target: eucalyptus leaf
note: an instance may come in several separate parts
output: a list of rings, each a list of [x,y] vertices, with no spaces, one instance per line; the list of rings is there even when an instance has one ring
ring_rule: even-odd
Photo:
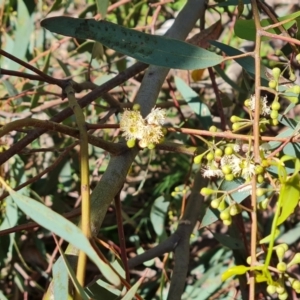
[[[51,31],[62,35],[69,36],[79,39],[91,39],[99,42],[106,46],[124,54],[131,56],[138,60],[148,64],[152,64],[169,68],[182,69],[190,70],[210,67],[219,64],[223,61],[222,57],[206,50],[179,40],[160,36],[156,36],[140,32],[130,29],[102,20],[97,22],[93,19],[79,19],[68,17],[53,17],[41,20],[41,25],[45,28]]]
[[[210,113],[210,111],[207,105],[203,102],[198,93],[197,93],[193,90],[180,78],[176,76],[175,77],[175,84],[177,89],[181,94],[190,107],[195,113],[202,124],[204,129],[208,130],[209,128],[212,124],[212,117]]]
[[[33,220],[48,230],[53,232],[61,237],[68,242],[74,245],[78,249],[85,252],[89,257],[97,266],[107,280],[116,285],[120,285],[120,280],[118,276],[114,273],[110,267],[100,259],[88,240],[79,228],[71,222],[55,212],[41,203],[29,197],[22,195],[21,191],[17,192],[13,191],[11,188],[7,187],[9,193],[15,202],[21,210]]]

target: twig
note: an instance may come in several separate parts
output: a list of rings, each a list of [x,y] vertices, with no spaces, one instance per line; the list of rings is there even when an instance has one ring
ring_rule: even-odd
[[[116,86],[123,83],[129,78],[144,70],[148,65],[141,63],[137,63],[126,70],[127,71],[122,72],[112,79],[108,81],[91,92],[78,101],[78,102],[81,107],[85,107],[104,93],[107,92]],[[47,129],[40,128],[34,130],[26,135],[24,138],[13,145],[7,150],[0,154],[0,165],[7,161],[10,158],[24,148],[34,140],[47,131]],[[73,114],[72,110],[69,108],[68,107],[50,119],[51,121],[59,123],[61,122]]]
[[[251,0],[252,8],[256,30],[255,51],[254,49],[255,55],[255,106],[253,127],[254,143],[254,160],[256,164],[260,164],[260,153],[259,149],[260,143],[260,131],[259,126],[260,112],[261,92],[260,88],[261,84],[261,73],[260,69],[261,65],[260,51],[261,47],[261,37],[260,33],[261,27],[258,8],[256,0]],[[252,208],[251,217],[252,222],[251,225],[251,266],[255,267],[256,261],[257,235],[258,222],[257,221],[257,198],[256,194],[257,180],[257,176],[253,176],[252,181],[252,185],[251,204]],[[249,293],[249,300],[255,300],[255,274],[251,272],[249,280],[249,284],[250,288]]]
[[[8,53],[2,49],[0,49],[0,55],[2,55],[21,65],[39,75],[43,78],[43,80],[50,83],[55,84],[63,88],[66,83],[66,81],[64,80],[54,78],[46,74],[38,69],[27,63]]]

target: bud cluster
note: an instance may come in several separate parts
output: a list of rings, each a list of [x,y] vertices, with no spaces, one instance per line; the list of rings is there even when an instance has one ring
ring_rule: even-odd
[[[127,141],[127,145],[131,148],[135,146],[135,141],[139,139],[139,146],[142,148],[148,147],[149,149],[153,149],[156,144],[160,143],[164,136],[164,131],[162,126],[164,123],[166,114],[164,109],[163,111],[159,108],[153,108],[144,120],[142,116],[139,109],[140,107],[136,105],[133,110],[125,110],[121,116],[120,125],[120,130],[123,131],[123,135]]]
[[[278,279],[267,286],[267,292],[271,295],[278,293],[278,299],[283,300],[288,299],[288,294],[286,290],[286,283],[289,282],[289,284],[294,291],[299,294],[300,292],[300,281],[294,278],[289,275],[288,270],[290,267],[300,263],[300,253],[296,253],[292,260],[288,263],[284,263],[284,257],[288,249],[288,244],[281,244],[274,247],[278,260],[277,266],[276,267],[278,275]]]

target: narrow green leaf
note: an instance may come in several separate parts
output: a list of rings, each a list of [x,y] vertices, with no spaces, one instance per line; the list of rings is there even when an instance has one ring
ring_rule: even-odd
[[[240,266],[235,266],[231,267],[226,271],[222,274],[222,281],[224,281],[231,277],[236,275],[240,275],[245,274],[249,269],[250,271],[250,267],[247,267],[243,265],[238,265]]]
[[[235,34],[239,37],[246,40],[255,41],[256,35],[256,29],[255,24],[253,19],[248,20],[244,20],[240,19],[236,21],[234,28]],[[282,25],[286,30],[290,28],[295,24],[295,19],[299,17],[300,15],[300,11],[295,12],[295,13],[278,18],[279,21],[282,21],[291,19],[292,20]],[[264,27],[273,24],[272,20],[270,19],[264,19],[262,20],[261,21],[261,26]],[[278,28],[273,28],[275,29],[270,29],[266,31],[273,34],[279,34],[280,32]],[[262,36],[262,40],[266,40],[270,39],[270,38]]]
[[[120,280],[118,276],[114,273],[110,267],[100,259],[88,240],[84,235],[80,229],[71,222],[55,212],[41,203],[33,199],[23,195],[18,192],[13,191],[11,188],[7,187],[9,193],[15,202],[21,210],[33,220],[45,228],[61,237],[68,242],[72,244],[78,249],[85,252],[89,257],[97,266],[102,273],[105,278],[110,282],[116,285],[120,285]]]
[[[17,0],[17,17],[16,30],[14,33],[14,46],[12,50],[11,54],[17,57],[22,60],[27,60],[25,58],[29,43],[31,39],[31,35],[34,30],[34,16],[32,15],[30,16],[26,4],[25,6],[25,1],[21,0]],[[9,69],[14,70],[19,70],[20,65],[14,61],[10,61]]]
[[[244,58],[239,58],[235,59],[236,62],[241,65],[243,69],[249,73],[250,75],[254,77],[255,73],[255,62],[253,57],[242,57]],[[245,53],[241,51],[225,44],[215,41],[210,41],[211,44],[217,47],[228,55],[233,56],[243,54]],[[261,73],[262,83],[264,86],[268,86],[269,79],[266,75],[267,71],[267,68],[262,65],[261,66]]]
[[[282,185],[282,187],[280,190],[280,197],[282,197],[282,199],[281,212],[276,225],[278,226],[284,222],[294,211],[297,205],[298,205],[300,194],[300,176],[297,171],[297,173],[296,174],[287,179],[286,183]]]
[[[53,278],[52,277],[53,290],[52,290],[48,292],[53,293],[54,300],[55,299],[68,299],[69,295],[69,287],[68,280],[69,282],[68,273],[63,260],[60,256],[53,266],[52,270],[52,274]]]
[[[58,244],[60,255],[61,253],[61,258],[64,264],[65,269],[66,268],[69,275],[69,277],[72,281],[73,284],[77,291],[80,295],[82,300],[89,300],[83,288],[80,284],[77,279],[74,271],[70,265],[70,264],[62,250],[59,244]],[[54,298],[57,299],[63,299],[61,298]],[[56,284],[54,281],[54,285]],[[65,299],[67,298],[62,298]]]
[[[177,89],[181,94],[190,107],[195,113],[202,124],[204,129],[209,129],[209,128],[212,124],[212,117],[210,113],[210,111],[207,105],[203,103],[203,102],[200,98],[198,93],[197,93],[193,90],[180,78],[176,76],[175,77],[175,84]]]
[[[121,300],[130,300],[135,298],[135,294],[136,294],[138,289],[142,283],[143,279],[143,277],[141,277],[128,291],[125,295]]]
[[[39,81],[36,86],[37,86],[37,90],[36,91],[37,93],[34,94],[31,99],[31,109],[35,108],[37,106],[40,96],[38,92],[39,91],[43,90],[42,89],[38,87],[44,83],[45,82]],[[46,57],[44,66],[42,71],[47,74],[48,73],[48,69],[50,64],[50,58],[52,54],[50,51]]]
[[[157,198],[152,206],[150,214],[150,219],[153,226],[154,230],[159,237],[161,237],[165,232],[165,221],[167,212],[169,205],[169,201],[165,201],[165,197],[161,196]]]
[[[260,244],[270,243],[271,237],[271,235],[269,235],[265,237],[259,241],[259,245]],[[278,229],[276,229],[275,234],[275,238],[277,238],[279,236],[280,232],[280,230]]]
[[[62,8],[63,6],[63,0],[55,0],[51,7],[50,8],[47,14],[51,13],[52,11],[56,11]]]
[[[222,245],[229,248],[230,249],[244,249],[244,246],[242,240],[240,239],[235,238],[230,236],[226,234],[213,233],[214,238],[219,241]]]
[[[67,17],[51,17],[53,18],[44,19],[41,23],[42,26],[51,31],[56,33],[81,39],[90,39],[98,41],[104,45],[117,51],[133,57],[136,59],[145,63],[171,68],[192,70],[204,68],[216,65],[222,62],[223,58],[216,54],[185,42],[165,37],[147,34],[130,29],[102,20],[98,22],[93,19],[78,19]]]
[[[105,19],[107,13],[107,9],[109,4],[109,0],[94,0],[96,1],[97,9],[98,13],[100,14],[102,19]]]
[[[119,299],[120,295],[121,295],[121,291],[116,288],[115,286],[111,285],[100,279],[85,288],[86,293],[92,298],[90,299],[97,299],[114,300]]]

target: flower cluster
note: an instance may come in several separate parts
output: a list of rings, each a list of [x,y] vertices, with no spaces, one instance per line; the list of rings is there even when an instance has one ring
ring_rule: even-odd
[[[246,181],[251,180],[252,176],[256,174],[255,170],[255,166],[252,161],[247,159],[241,158],[234,154],[229,155],[224,155],[221,159],[219,163],[214,160],[208,163],[202,170],[203,177],[209,178],[216,177],[224,177],[228,180],[232,180],[238,177],[243,177]]]
[[[150,145],[156,144],[160,142],[164,135],[162,126],[164,123],[166,114],[164,110],[159,109],[161,108],[153,108],[144,120],[139,110],[125,110],[121,117],[120,124],[120,128],[126,140],[131,141],[139,140],[139,146],[143,148],[147,147]]]
[[[269,115],[271,111],[271,109],[267,104],[267,97],[265,96],[266,97],[261,97],[260,102],[260,114],[266,116],[264,115]],[[255,109],[255,97],[253,94],[250,99],[246,100],[247,107],[249,107],[253,112]]]

